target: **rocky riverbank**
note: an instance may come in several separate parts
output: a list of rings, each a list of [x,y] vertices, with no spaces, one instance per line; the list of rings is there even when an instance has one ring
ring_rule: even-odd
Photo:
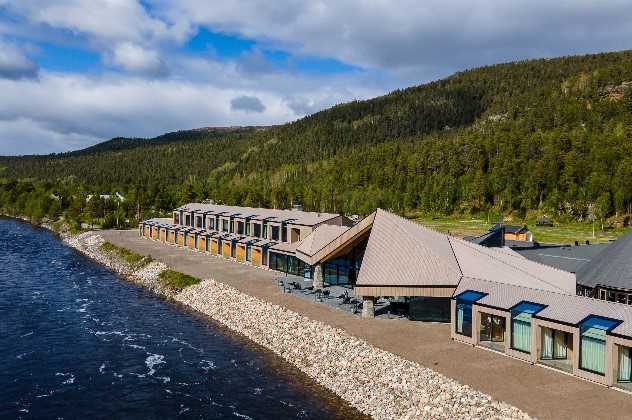
[[[341,330],[307,318],[297,313],[245,294],[225,284],[207,279],[178,293],[161,288],[158,275],[168,267],[162,263],[154,261],[141,268],[131,267],[120,259],[101,251],[102,237],[93,231],[74,236],[62,235],[63,240],[69,245],[127,278],[144,286],[163,296],[173,299],[196,310],[281,356],[324,387],[332,391],[361,411],[377,419],[414,419],[418,418],[465,419],[528,419],[528,415],[505,403],[496,401],[485,395],[427,368],[375,347]]]

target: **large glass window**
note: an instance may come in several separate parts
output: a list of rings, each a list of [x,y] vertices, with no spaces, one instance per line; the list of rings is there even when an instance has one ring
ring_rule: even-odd
[[[605,375],[606,343],[606,338],[607,332],[619,325],[620,321],[597,316],[590,316],[580,324],[580,368],[587,371],[601,375]]]
[[[522,302],[511,309],[511,347],[516,350],[528,353],[531,353],[532,317],[533,315],[546,307],[544,305],[528,302]]]
[[[618,363],[618,382],[632,382],[632,349],[628,347],[623,346],[619,346]]]
[[[224,219],[222,221],[222,231],[224,232],[228,232],[229,228],[229,221]]]
[[[352,273],[354,269],[350,260],[342,258],[331,260],[323,264],[323,270],[324,282],[330,285],[340,285],[352,283]]]
[[[279,239],[279,227],[277,226],[272,225],[271,228],[271,240],[278,241]]]
[[[296,257],[278,253],[270,252],[270,267],[271,269],[306,278],[311,278],[312,273],[311,266]]]
[[[287,227],[284,222],[283,224],[282,222],[281,229],[281,239],[283,242],[287,242]]]
[[[570,340],[570,334],[563,331],[557,330],[551,328],[543,327],[542,330],[542,342],[540,359],[545,360],[556,360],[567,359],[568,353],[568,348]]]
[[[504,342],[505,332],[505,317],[498,316],[484,313],[481,313],[481,324],[480,333],[479,337],[480,341]]]
[[[480,292],[468,290],[456,296],[455,331],[459,334],[470,337],[472,336],[472,304],[486,295]]]
[[[253,224],[253,236],[259,238],[261,237],[261,225],[257,223],[255,224]]]

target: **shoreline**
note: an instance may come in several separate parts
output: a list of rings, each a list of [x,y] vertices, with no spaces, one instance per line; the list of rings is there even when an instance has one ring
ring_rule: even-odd
[[[302,372],[311,380],[333,393],[363,414],[379,419],[446,418],[462,418],[525,419],[530,417],[516,408],[492,398],[420,365],[368,344],[342,330],[308,318],[298,313],[241,292],[228,285],[209,279],[178,292],[166,290],[158,284],[158,274],[169,267],[162,262],[152,261],[144,267],[135,270],[119,258],[101,251],[99,246],[105,241],[98,231],[89,231],[74,235],[61,231],[56,233],[64,243],[129,280],[149,289],[158,295],[205,316],[231,331],[274,353]],[[41,228],[53,230],[51,226],[42,223]]]

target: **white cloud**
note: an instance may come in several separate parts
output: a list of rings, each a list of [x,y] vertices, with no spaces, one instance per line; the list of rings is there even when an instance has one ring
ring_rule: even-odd
[[[15,79],[36,77],[38,72],[38,66],[23,54],[23,52],[15,45],[0,40],[0,78],[4,78]]]
[[[331,57],[366,68],[378,68],[419,81],[447,74],[457,69],[515,59],[629,48],[632,35],[632,9],[628,0],[612,0],[601,2],[585,0],[518,0],[514,1],[484,0],[476,2],[460,0],[447,2],[443,0],[378,0],[370,2],[362,0],[323,0],[316,2],[304,2],[300,0],[257,0],[206,2],[194,0],[162,1],[155,2],[164,13],[174,19],[189,19],[194,23],[268,42],[298,53]]]
[[[115,47],[110,60],[113,64],[118,65],[133,72],[146,74],[155,76],[166,75],[167,71],[165,64],[161,59],[158,52],[154,50],[144,48],[138,45],[128,42],[124,42],[119,44]]]
[[[141,77],[116,74],[101,76],[83,76],[42,71],[38,79],[0,80],[0,150],[0,154],[47,153],[81,148],[115,136],[134,136],[149,137],[176,130],[208,126],[267,125],[285,122],[301,116],[292,105],[292,97],[299,94],[306,96],[319,84],[328,84],[318,102],[322,107],[357,97],[366,97],[377,93],[359,85],[355,94],[346,79],[332,79],[315,81],[281,74],[266,75],[264,79],[239,83],[239,78],[227,84],[212,79],[191,81],[172,78],[147,79]],[[232,101],[237,97],[257,97],[265,105],[261,112],[245,112],[233,109]],[[208,65],[221,70],[221,64],[210,63]],[[276,89],[285,84],[285,89]],[[26,139],[22,144],[18,139]],[[263,86],[273,87],[266,90]],[[233,65],[227,64],[229,70]]]

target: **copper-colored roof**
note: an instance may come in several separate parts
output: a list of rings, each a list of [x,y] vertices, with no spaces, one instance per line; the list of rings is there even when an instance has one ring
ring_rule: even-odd
[[[394,214],[378,209],[376,213],[358,277],[357,286],[456,286],[461,276],[460,270],[447,235],[436,232]]]
[[[306,237],[302,240],[296,250],[308,256],[312,256],[314,255],[325,246],[331,242],[349,229],[350,227],[324,224],[318,227]]]
[[[576,294],[576,285],[574,275],[524,258],[516,253],[502,248],[488,248],[456,238],[451,236],[450,240],[460,267],[464,276],[533,288],[565,293]]]

